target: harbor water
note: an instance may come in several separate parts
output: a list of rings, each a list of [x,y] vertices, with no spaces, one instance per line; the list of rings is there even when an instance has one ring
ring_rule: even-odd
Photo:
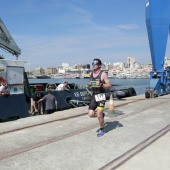
[[[150,83],[150,79],[116,79],[110,78],[110,80],[113,86],[112,87],[113,91],[114,89],[118,89],[124,87],[133,87],[136,91],[137,95],[140,95],[145,93],[146,88],[148,88]],[[89,79],[84,79],[68,78],[64,79],[60,78],[56,78],[52,79],[29,79],[29,83],[33,84],[34,83],[64,83],[62,82],[67,81],[69,83],[74,83],[80,85],[84,85],[89,82]]]

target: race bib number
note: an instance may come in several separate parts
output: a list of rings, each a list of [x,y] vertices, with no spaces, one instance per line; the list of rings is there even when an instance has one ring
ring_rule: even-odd
[[[103,93],[95,95],[95,99],[97,101],[95,102],[102,101],[106,100],[106,96],[105,93]]]

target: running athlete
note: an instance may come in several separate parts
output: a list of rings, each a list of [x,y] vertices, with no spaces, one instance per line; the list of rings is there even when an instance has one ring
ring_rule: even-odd
[[[104,118],[105,114],[103,112],[106,100],[105,91],[105,89],[111,89],[112,86],[110,80],[109,81],[108,76],[105,72],[101,70],[102,63],[100,59],[95,58],[92,63],[93,69],[93,71],[89,73],[90,83],[86,84],[86,88],[92,87],[92,91],[93,91],[91,102],[90,101],[88,115],[92,118],[97,117],[99,121],[100,129],[97,135],[98,137],[103,136],[105,132],[104,129]],[[97,111],[95,114],[95,110]]]

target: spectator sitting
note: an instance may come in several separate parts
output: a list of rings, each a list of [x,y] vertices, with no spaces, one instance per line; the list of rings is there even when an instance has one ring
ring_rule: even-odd
[[[44,112],[44,103],[42,102],[38,103],[38,102],[42,97],[43,99],[43,93],[39,92],[35,92],[33,95],[32,102],[33,112],[32,110],[32,115],[36,114],[34,113],[43,114]]]
[[[58,91],[65,90],[69,91],[70,89],[70,88],[67,81],[66,80],[63,84],[59,84],[57,88]]]
[[[10,94],[10,89],[9,91],[8,83],[2,83],[0,87],[0,95],[1,95],[5,96]]]

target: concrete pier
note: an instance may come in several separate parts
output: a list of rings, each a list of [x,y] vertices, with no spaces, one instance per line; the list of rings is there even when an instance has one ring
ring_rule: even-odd
[[[99,126],[97,118],[89,118],[87,115],[87,106],[56,112],[50,115],[43,115],[30,117],[16,120],[10,122],[0,123],[0,164],[1,170],[12,170],[25,169],[44,170],[48,169],[61,170],[73,170],[77,169],[86,170],[95,170],[99,169],[103,170],[108,169],[133,170],[161,170],[159,169],[169,170],[170,164],[170,131],[170,95],[161,96],[157,98],[145,99],[144,95],[139,96],[131,97],[116,101],[114,101],[116,116],[111,116],[107,114],[107,110],[109,102],[106,103],[105,115],[105,126],[106,134],[100,138],[96,136]]]

